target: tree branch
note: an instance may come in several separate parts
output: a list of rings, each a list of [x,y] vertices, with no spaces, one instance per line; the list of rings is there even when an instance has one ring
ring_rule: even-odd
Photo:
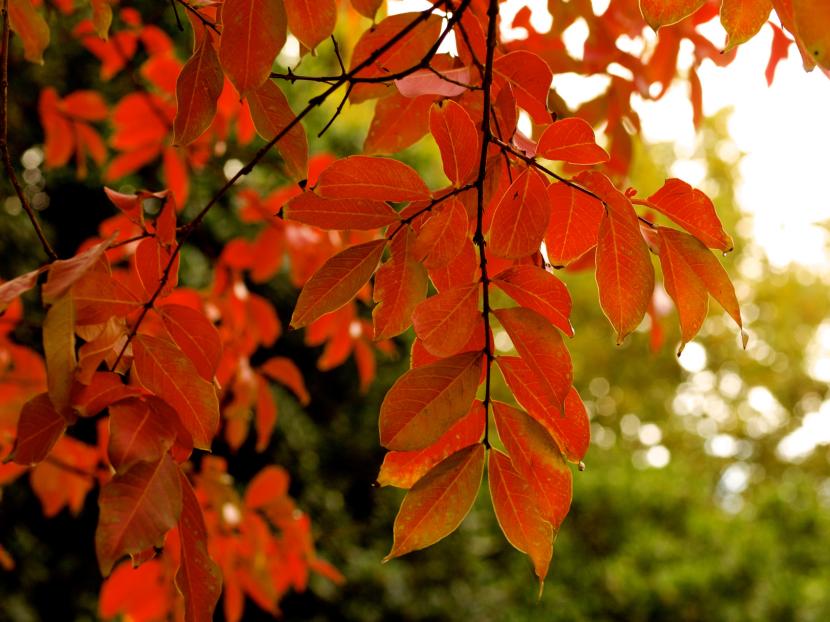
[[[2,43],[0,49],[0,155],[3,161],[3,166],[19,200],[33,227],[42,247],[50,262],[58,259],[58,256],[46,237],[36,213],[28,201],[16,175],[8,145],[8,72],[10,31],[8,5],[9,0],[3,0],[2,9]]]

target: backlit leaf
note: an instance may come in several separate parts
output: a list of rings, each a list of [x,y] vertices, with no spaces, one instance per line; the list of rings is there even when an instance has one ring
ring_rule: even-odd
[[[161,547],[168,530],[175,526],[182,509],[182,495],[179,470],[168,453],[163,458],[155,462],[138,462],[125,472],[116,476],[101,488],[99,496],[100,515],[95,537],[96,551],[102,575],[108,575],[116,561],[125,554],[137,554],[151,547]]]
[[[363,148],[365,154],[375,154],[382,153],[387,154],[396,153],[414,144],[429,132],[429,112],[434,98],[430,96],[423,96],[411,98],[396,93],[378,101],[375,110]]]
[[[438,145],[442,160],[444,173],[456,187],[462,186],[472,175],[478,165],[478,160],[472,155],[478,152],[478,131],[468,112],[462,106],[451,100],[447,100],[442,103],[433,105],[430,111],[429,123],[431,133]]]
[[[437,70],[423,69],[416,71],[401,79],[396,80],[395,84],[400,94],[405,97],[412,98],[424,95],[436,95],[444,97],[456,97],[466,91],[471,77],[469,67],[457,67],[459,68]]]
[[[418,256],[424,256],[423,265],[429,269],[444,267],[459,255],[464,249],[468,233],[469,220],[467,212],[462,203],[457,198],[447,200],[444,205],[440,206],[419,231],[417,242]]]
[[[53,261],[50,265],[47,280],[42,289],[43,304],[51,304],[66,293],[84,274],[100,261],[106,250],[114,238],[114,236],[69,259]]]
[[[541,585],[546,577],[553,552],[553,543],[554,531],[551,523],[541,517],[535,503],[535,494],[516,469],[507,455],[495,449],[491,449],[488,461],[488,482],[495,515],[506,538],[515,548],[529,556],[533,563],[535,572]]]
[[[82,417],[90,417],[97,414],[112,404],[125,398],[139,396],[142,392],[141,388],[124,384],[122,377],[113,372],[95,372],[88,385],[76,384],[73,389],[71,406]]]
[[[375,15],[383,3],[383,0],[350,0],[352,7],[360,14],[370,19],[374,19]]]
[[[174,144],[186,145],[194,141],[209,127],[216,113],[217,102],[224,86],[224,75],[210,35],[202,37],[201,42],[183,68],[177,80],[176,87],[177,110],[174,122]]]
[[[640,5],[640,9],[646,22],[652,29],[656,30],[661,27],[673,24],[680,21],[693,13],[704,4],[706,0],[639,0]]]
[[[486,413],[481,402],[475,401],[469,412],[450,427],[445,433],[429,446],[421,450],[413,451],[390,451],[386,454],[377,479],[378,485],[383,486],[389,485],[406,489],[411,488],[420,478],[437,464],[460,449],[479,442],[483,436]]]
[[[572,474],[559,449],[550,434],[544,427],[522,411],[497,401],[493,405],[494,418],[498,432],[516,470],[527,483],[533,494],[535,503],[542,517],[553,525],[554,529],[558,529],[568,512],[572,496]]]
[[[369,279],[375,270],[386,245],[386,239],[375,240],[350,247],[328,259],[306,283],[300,294],[290,322],[292,327],[299,328],[309,324],[326,313],[337,310],[351,300]]]
[[[285,130],[285,128],[296,118],[285,96],[279,86],[269,79],[258,86],[250,90],[247,98],[256,132],[266,141],[270,141]],[[301,123],[296,123],[275,145],[283,159],[290,175],[296,179],[303,179],[307,176],[308,156],[308,143],[305,131]]]
[[[528,168],[513,181],[494,209],[490,228],[488,249],[494,254],[504,258],[517,259],[526,257],[538,250],[544,236],[548,223],[550,212],[545,184],[542,178],[535,170]]]
[[[289,28],[302,45],[311,50],[331,35],[334,30],[337,14],[336,0],[283,0]]]
[[[793,15],[798,38],[814,61],[826,69],[830,69],[830,4],[820,0],[792,0]]]
[[[17,34],[22,40],[25,58],[32,63],[43,63],[43,53],[50,41],[50,29],[40,12],[35,9],[31,0],[9,0],[8,7],[8,16],[11,30]]]
[[[4,312],[6,307],[21,295],[34,287],[37,283],[38,277],[46,268],[40,268],[19,276],[0,285],[0,313]]]
[[[537,123],[543,124],[551,121],[550,114],[547,109],[547,101],[552,81],[553,75],[549,66],[539,55],[525,50],[518,50],[497,58],[494,63],[493,68],[494,76],[509,83],[513,90],[518,105],[529,113],[533,120]]]
[[[537,155],[552,160],[560,160],[575,164],[591,165],[608,161],[609,157],[605,150],[597,145],[593,129],[586,121],[577,117],[570,117],[555,122],[544,130],[538,142]]]
[[[545,318],[560,330],[569,336],[573,336],[573,329],[569,320],[572,304],[570,295],[565,285],[555,276],[543,269],[532,265],[516,265],[496,275],[493,279],[493,283],[523,307],[531,309]]]
[[[392,239],[390,259],[381,266],[377,272],[373,294],[374,300],[377,304],[372,313],[374,336],[376,340],[390,338],[400,334],[411,325],[413,312],[416,307],[426,296],[428,284],[427,272],[422,263],[418,261],[414,251],[415,236],[410,227],[407,226]]]
[[[364,199],[325,199],[313,192],[308,191],[294,197],[283,207],[283,215],[286,219],[293,220],[325,229],[344,230],[344,229],[369,230],[385,226],[399,220],[397,212],[384,201]]]
[[[548,185],[547,192],[550,209],[550,218],[545,236],[546,251],[550,262],[555,267],[566,266],[583,255],[597,244],[599,227],[604,211],[602,205],[598,200],[571,186],[560,182],[556,182]]]
[[[398,379],[386,395],[380,409],[379,424],[381,444],[386,448],[403,451],[419,450],[429,445],[447,431],[452,425],[469,410],[479,384],[482,361],[482,352],[467,352],[410,370]]]
[[[216,372],[222,352],[222,346],[219,334],[214,326],[204,314],[190,307],[176,304],[166,304],[161,306],[157,310],[168,333],[175,343],[191,361],[202,378],[210,381]]]
[[[404,163],[388,158],[365,156],[350,156],[337,160],[321,172],[315,189],[322,196],[326,198],[353,199],[370,199],[384,201],[412,201],[428,199],[431,192],[416,171]]]
[[[311,398],[306,387],[301,373],[294,362],[290,359],[285,357],[272,357],[260,366],[260,370],[271,379],[277,381],[290,389],[296,396],[302,405],[306,405],[310,402]]]
[[[725,52],[753,37],[761,28],[768,19],[772,8],[772,0],[723,0],[720,11],[720,20],[728,35]]]
[[[412,317],[415,333],[429,352],[437,356],[450,356],[458,352],[470,338],[480,316],[478,304],[480,286],[477,282],[441,292],[428,298],[417,306]]]
[[[111,463],[117,472],[123,472],[137,462],[154,462],[160,460],[172,445],[175,437],[175,427],[165,420],[163,412],[150,406],[146,401],[134,398],[130,398],[116,403],[110,406],[108,455]]]
[[[705,194],[679,179],[667,179],[664,185],[655,193],[648,198],[648,202],[657,210],[667,216],[703,242],[706,246],[728,252],[733,249],[733,242],[730,236],[724,231],[711,200]]]
[[[31,465],[41,462],[48,454],[67,428],[68,420],[55,409],[47,393],[41,393],[25,403],[21,411],[17,427],[17,435],[12,455],[14,462],[23,465]]]
[[[219,421],[218,402],[214,385],[200,376],[191,360],[169,340],[138,334],[132,342],[134,354],[133,372],[140,384],[169,404],[177,413],[182,424],[192,438],[194,447],[201,449],[209,449],[218,427]]]
[[[461,523],[471,508],[481,484],[485,454],[484,445],[476,444],[452,454],[423,476],[409,491],[405,497],[395,521],[393,546],[385,561],[431,545],[453,532]]]
[[[222,6],[222,34],[220,40],[219,59],[226,74],[242,97],[263,84],[268,77],[274,60],[286,41],[286,30],[287,18],[282,0],[226,0]]]
[[[72,288],[72,297],[75,303],[76,322],[78,326],[105,323],[112,315],[125,316],[141,306],[142,302],[123,284],[105,272],[92,271],[83,276]]]

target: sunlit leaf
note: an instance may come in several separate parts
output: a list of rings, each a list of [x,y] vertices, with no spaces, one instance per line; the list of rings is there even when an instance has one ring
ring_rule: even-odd
[[[526,257],[538,250],[544,236],[550,215],[550,211],[544,180],[535,170],[528,168],[513,181],[494,209],[489,234],[489,250],[501,257],[516,259]]]
[[[437,356],[450,356],[458,352],[470,338],[479,317],[478,302],[480,288],[478,282],[441,292],[421,302],[415,309],[412,319],[416,334],[428,351]]]
[[[537,155],[552,160],[559,160],[575,164],[591,165],[608,161],[609,157],[605,151],[597,145],[593,130],[587,122],[577,117],[571,117],[557,121],[545,129],[538,141]]]
[[[396,336],[404,331],[411,325],[413,312],[417,305],[423,301],[427,293],[428,279],[426,270],[415,254],[415,235],[408,226],[395,236],[391,244],[391,258],[378,269],[373,294],[376,305],[372,312],[374,339],[384,339]]]
[[[733,249],[733,242],[730,236],[724,231],[711,200],[705,194],[679,179],[667,179],[662,188],[649,197],[648,202],[656,209],[667,216],[703,242],[706,246],[728,252]]]
[[[529,265],[517,265],[505,270],[493,277],[493,283],[521,305],[538,313],[567,335],[572,336],[574,332],[569,319],[572,303],[570,295],[565,285],[558,278],[541,268]]]
[[[414,201],[430,198],[429,190],[417,172],[406,164],[393,159],[367,156],[350,156],[336,161],[320,173],[315,190],[324,198],[351,199],[370,199],[384,201]]]

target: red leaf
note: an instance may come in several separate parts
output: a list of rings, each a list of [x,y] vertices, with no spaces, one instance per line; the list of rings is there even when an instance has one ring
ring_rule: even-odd
[[[417,306],[412,317],[415,333],[429,352],[437,356],[450,356],[457,353],[467,343],[476,327],[480,312],[478,308],[479,284],[475,283],[447,290],[428,298]]]
[[[259,367],[262,373],[272,379],[286,386],[295,394],[302,405],[307,405],[311,399],[300,371],[292,360],[284,357],[274,357],[269,359]]]
[[[114,238],[114,236],[67,260],[57,260],[50,264],[47,280],[42,289],[42,296],[44,304],[51,304],[61,297],[89,270],[100,261],[106,250]]]
[[[170,260],[170,251],[160,244],[158,238],[148,238],[139,242],[134,257],[136,271],[147,299],[152,297],[161,284],[168,264]],[[168,295],[178,282],[178,269],[181,255],[177,255],[169,272],[167,280],[161,291],[161,295]]]
[[[213,324],[206,318],[204,314],[190,307],[176,304],[166,304],[161,306],[157,310],[168,333],[172,339],[192,362],[200,376],[209,381],[213,378],[219,363],[222,352],[222,346],[219,334]]]
[[[120,376],[112,372],[95,372],[89,385],[76,384],[73,391],[71,405],[80,417],[92,417],[119,400],[140,395],[142,391],[140,388],[124,384]]]
[[[559,332],[542,316],[530,309],[519,307],[494,310],[494,314],[507,332],[520,356],[531,372],[540,380],[543,392],[539,395],[540,399],[549,401],[558,406],[563,404],[572,384],[572,366],[570,356]]]
[[[572,117],[557,121],[545,129],[538,141],[537,155],[552,160],[559,160],[575,164],[590,165],[608,161],[609,157],[605,150],[597,145],[593,129],[586,121],[577,117]]]
[[[41,393],[25,403],[21,411],[17,427],[17,435],[11,457],[17,464],[26,465],[32,465],[40,462],[46,458],[58,440],[66,430],[68,423],[67,419],[57,411],[46,393]]]
[[[381,443],[385,448],[406,451],[422,449],[436,440],[450,428],[454,422],[467,413],[475,395],[476,389],[480,381],[481,352],[467,352],[410,370],[400,377],[386,395],[381,406],[379,421]]]
[[[222,34],[220,40],[219,59],[226,74],[242,97],[264,83],[268,77],[274,60],[286,41],[286,26],[287,20],[284,6],[282,0],[226,0],[222,7]]]
[[[386,454],[377,479],[377,484],[381,486],[391,485],[400,488],[409,489],[426,473],[437,464],[460,449],[479,442],[483,435],[486,416],[482,402],[475,401],[469,412],[455,423],[437,440],[431,445],[419,451],[391,451]]]
[[[88,325],[104,323],[112,316],[125,316],[141,306],[142,302],[126,287],[120,282],[105,272],[89,272],[78,281],[72,288],[72,297],[75,303],[76,316],[75,321],[77,325]]]
[[[186,476],[179,470],[179,477],[182,496],[182,508],[178,523],[178,528],[181,545],[179,569],[175,578],[176,585],[184,597],[185,607],[185,622],[200,622],[213,619],[213,613],[221,592],[222,576],[220,569],[208,553],[208,534],[203,514],[197,498]]]
[[[320,43],[326,39],[333,33],[337,16],[337,6],[335,0],[284,0],[289,29],[306,49],[312,50]]]
[[[346,229],[367,230],[383,227],[400,219],[398,213],[384,201],[361,199],[325,199],[313,192],[308,191],[294,197],[283,207],[283,215],[285,219],[293,220],[328,230],[342,230]]]
[[[765,75],[768,86],[772,85],[776,69],[780,61],[788,57],[790,45],[794,42],[784,32],[781,28],[770,22],[773,33],[773,37],[771,45],[770,56],[765,72]]]
[[[423,96],[411,98],[395,93],[378,101],[375,110],[363,148],[364,153],[368,154],[389,153],[396,153],[414,144],[429,132],[429,112],[434,98],[430,96]]]
[[[256,387],[255,424],[257,436],[256,451],[264,451],[267,447],[277,421],[278,414],[277,405],[274,399],[267,381],[260,375],[255,375]]]
[[[290,324],[293,328],[299,328],[307,325],[328,312],[335,311],[350,301],[366,283],[374,272],[386,245],[387,240],[383,239],[363,243],[350,247],[328,259],[306,283],[301,292],[292,316]]]
[[[500,526],[508,541],[517,549],[530,557],[541,586],[547,574],[552,556],[554,531],[551,523],[542,518],[535,504],[535,493],[528,485],[516,469],[508,456],[495,449],[491,449],[488,464],[488,482],[494,510]]]
[[[569,336],[573,336],[573,329],[569,320],[572,304],[570,295],[565,285],[556,277],[545,270],[531,265],[516,265],[496,275],[491,281],[522,306],[532,310],[544,317],[560,330]]]
[[[423,264],[427,269],[441,268],[447,265],[461,253],[464,249],[468,233],[469,220],[467,212],[463,204],[457,198],[452,198],[439,208],[420,229],[416,245],[418,257],[424,257]]]
[[[416,171],[404,163],[388,158],[365,156],[350,156],[336,161],[320,173],[316,189],[319,194],[326,198],[353,199],[372,199],[382,201],[412,201],[430,199],[430,191]]]
[[[547,191],[550,208],[550,219],[545,236],[546,251],[550,262],[555,267],[566,266],[583,255],[597,244],[599,227],[604,211],[601,203],[589,195],[563,183],[556,182],[549,185]]]
[[[249,92],[247,99],[255,128],[258,134],[268,142],[284,132],[286,127],[295,120],[295,115],[280,87],[270,80],[266,81]],[[283,159],[290,175],[295,179],[303,179],[307,176],[308,160],[308,141],[302,124],[297,122],[280,139],[275,145]]]
[[[516,470],[527,483],[533,494],[535,505],[542,517],[553,525],[554,529],[558,529],[568,512],[572,496],[572,474],[559,449],[547,430],[522,411],[500,402],[493,402],[494,417],[500,439],[502,440]]]
[[[416,307],[426,296],[428,285],[427,273],[422,263],[418,261],[414,251],[415,243],[415,236],[410,227],[408,225],[393,238],[391,245],[391,258],[381,266],[376,275],[373,296],[377,305],[372,311],[374,339],[379,340],[393,337],[403,332],[411,325],[413,312]]]
[[[552,402],[544,400],[545,393],[542,382],[521,358],[498,356],[497,361],[507,383],[517,400],[535,420],[542,424],[553,437],[565,457],[572,462],[579,462],[585,456],[590,440],[590,425],[584,405],[575,389],[571,389],[564,403],[564,413]]]
[[[444,267],[429,269],[429,276],[435,287],[440,292],[471,283],[477,279],[478,263],[478,257],[475,248],[470,240],[466,239],[460,253]]]
[[[216,113],[217,102],[224,86],[224,75],[214,48],[211,36],[204,36],[201,43],[183,68],[177,80],[176,87],[177,110],[174,122],[174,144],[186,145],[197,139],[210,125]]]
[[[640,9],[646,22],[652,29],[656,30],[661,27],[673,24],[680,21],[693,13],[704,4],[707,0],[639,0],[640,4]]]
[[[0,313],[4,312],[6,307],[21,295],[33,288],[36,284],[39,276],[46,268],[44,267],[26,273],[15,278],[0,285]]]
[[[725,52],[748,40],[758,33],[769,17],[773,6],[771,0],[723,0],[720,11],[720,20],[728,36]]]
[[[194,447],[208,450],[219,425],[218,401],[213,384],[202,378],[189,358],[171,342],[161,338],[144,335],[137,335],[132,342],[134,357],[133,371],[139,383],[169,404],[178,414],[181,422],[192,438]]]
[[[142,400],[132,398],[120,401],[110,406],[108,455],[110,462],[117,472],[123,472],[138,462],[154,462],[160,460],[172,445],[175,437],[175,427],[165,420],[164,413]]]
[[[544,181],[536,171],[528,168],[516,178],[504,194],[493,211],[490,233],[489,248],[496,256],[512,259],[525,258],[538,250],[544,236],[549,218],[550,210]]]
[[[362,34],[353,51],[350,67],[350,71],[363,64],[379,49],[396,37],[396,42],[378,56],[374,62],[357,72],[357,76],[363,78],[373,78],[382,77],[407,69],[421,61],[436,41],[442,26],[442,18],[434,13],[425,20],[420,20],[420,13],[402,13],[387,17]],[[383,84],[356,84],[350,95],[351,101],[356,103],[384,95],[387,89]],[[405,35],[397,39],[399,33],[416,21],[420,22]]]
[[[394,525],[394,542],[391,550],[384,561],[431,545],[447,536],[458,527],[470,510],[479,490],[483,473],[485,453],[484,445],[476,444],[452,454],[423,476],[409,491],[403,501]]]
[[[680,320],[682,341],[680,349],[697,334],[706,316],[708,304],[707,291],[714,297],[742,329],[742,324],[738,302],[732,285],[726,272],[715,256],[699,240],[680,231],[661,227],[658,231],[660,242],[659,253],[666,289],[677,307]]]
[[[510,84],[519,106],[528,112],[536,123],[545,124],[551,122],[551,116],[547,109],[547,101],[553,77],[550,67],[542,58],[531,52],[524,50],[518,50],[497,58],[494,63],[493,68],[494,75]]]
[[[8,4],[8,18],[10,22],[10,28],[21,38],[24,51],[24,56],[29,62],[43,64],[43,53],[50,41],[50,29],[43,17],[35,8],[31,0],[10,0]]]
[[[728,252],[733,249],[733,242],[730,236],[724,231],[711,200],[701,191],[693,188],[684,181],[677,179],[667,179],[663,187],[647,199],[653,208],[667,216],[703,242],[706,246]]]
[[[457,97],[466,91],[471,78],[469,67],[457,67],[459,68],[437,70],[429,69],[423,69],[416,71],[401,79],[396,80],[395,84],[400,94],[405,97],[412,98],[424,95],[436,95],[444,97]]]
[[[99,499],[100,514],[95,539],[97,556],[103,576],[108,575],[116,561],[125,554],[137,554],[149,548],[162,546],[166,532],[175,526],[182,509],[182,495],[179,470],[168,453],[156,463],[139,462],[122,474],[116,476],[101,488]]]
[[[447,100],[442,103],[436,104],[431,107],[429,120],[430,130],[439,148],[443,164],[444,173],[456,187],[461,187],[472,175],[477,168],[479,162],[472,155],[478,152],[479,148],[478,130],[469,114],[462,106],[451,100]]]
[[[97,448],[87,445],[63,435],[52,450],[51,455],[68,468],[63,468],[48,461],[43,461],[35,467],[31,474],[30,483],[33,490],[42,504],[43,512],[46,517],[54,516],[64,507],[68,507],[75,517],[79,514],[84,504],[85,498],[95,482],[94,478],[82,474],[87,473],[92,474],[99,460],[99,452]]]

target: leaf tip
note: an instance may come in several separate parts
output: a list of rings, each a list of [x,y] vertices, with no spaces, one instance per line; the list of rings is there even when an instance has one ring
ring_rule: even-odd
[[[748,334],[745,330],[741,329],[740,334],[741,334],[742,346],[743,349],[746,350],[749,339],[749,335]]]

